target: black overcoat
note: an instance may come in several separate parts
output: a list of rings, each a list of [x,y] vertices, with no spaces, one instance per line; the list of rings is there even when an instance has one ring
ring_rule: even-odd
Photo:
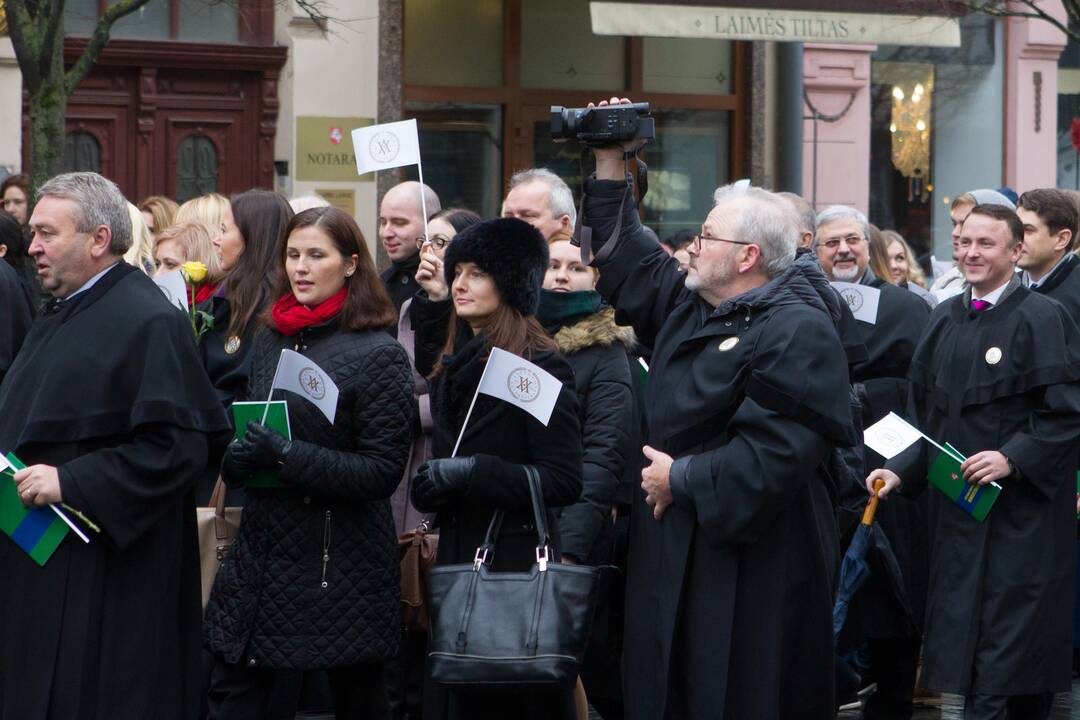
[[[649,444],[675,457],[670,479],[675,500],[660,522],[654,521],[640,491],[635,501],[628,578],[624,666],[625,709],[630,718],[831,718],[834,714],[831,616],[834,580],[839,560],[837,530],[823,465],[837,443],[854,444],[846,357],[834,324],[840,316],[839,300],[812,257],[801,255],[783,276],[714,309],[686,288],[676,262],[643,237],[632,203],[627,203],[622,219],[624,232],[596,253],[600,292],[631,320],[637,336],[653,350],[647,392]],[[586,215],[596,238],[609,238],[626,183],[592,180],[587,188]]]
[[[195,474],[207,465],[209,445],[222,445],[229,425],[200,364],[188,321],[143,273],[120,262],[89,289],[36,320],[17,359],[0,387],[0,449],[13,451],[27,464],[44,463],[58,466],[63,500],[83,512],[102,529],[86,545],[70,534],[43,568],[38,566],[6,537],[0,537],[0,569],[5,589],[0,595],[0,719],[57,718],[84,720],[144,720],[148,718],[195,720],[202,690],[198,641],[201,619],[198,552],[193,496]]]
[[[1063,305],[1072,319],[1080,325],[1080,258],[1070,251],[1056,268],[1041,283],[1030,289],[1034,292],[1049,296]]]
[[[282,348],[301,352],[330,376],[340,393],[333,426],[316,406],[292,393],[277,391],[287,401],[293,441],[280,475],[285,488],[249,489],[238,535],[216,578],[206,612],[206,646],[228,662],[254,667],[294,669],[330,668],[388,659],[396,653],[399,636],[399,569],[396,536],[388,502],[408,461],[412,424],[412,376],[404,349],[383,331],[342,332],[336,319],[288,338],[271,328],[260,331],[254,343],[248,398],[266,400]]]
[[[1011,695],[1065,691],[1070,687],[1075,559],[1075,472],[1080,422],[1080,334],[1059,304],[1020,286],[1017,278],[995,307],[978,314],[969,310],[970,290],[938,305],[912,362],[910,416],[922,431],[939,442],[948,441],[967,457],[982,450],[1000,450],[1019,472],[1000,481],[1004,489],[983,524],[975,521],[937,489],[927,490],[930,558],[922,683],[932,689],[963,694]],[[927,486],[927,468],[938,452],[921,441],[887,463],[904,479],[903,494],[917,493]]]

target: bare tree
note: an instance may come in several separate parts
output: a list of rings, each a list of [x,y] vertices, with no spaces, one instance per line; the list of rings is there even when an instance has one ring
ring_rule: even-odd
[[[1003,0],[965,0],[960,4],[969,10],[996,17],[1011,17],[1026,18],[1046,21],[1063,32],[1070,38],[1080,41],[1080,0],[1060,0],[1067,14],[1067,20],[1063,22],[1046,10],[1046,0],[1014,0],[1010,3]]]

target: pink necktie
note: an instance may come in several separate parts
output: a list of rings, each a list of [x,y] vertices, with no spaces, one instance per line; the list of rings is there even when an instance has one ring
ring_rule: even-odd
[[[979,299],[972,299],[971,302],[971,309],[976,312],[982,312],[992,307],[992,303],[988,301]]]

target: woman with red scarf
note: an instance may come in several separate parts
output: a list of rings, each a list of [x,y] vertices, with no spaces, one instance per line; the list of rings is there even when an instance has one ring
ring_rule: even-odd
[[[291,393],[280,393],[287,400],[292,440],[256,423],[249,424],[243,441],[230,444],[221,468],[224,480],[234,485],[262,469],[279,473],[280,488],[249,488],[239,534],[219,570],[205,614],[205,645],[215,655],[209,699],[209,717],[234,719],[295,715],[295,698],[283,698],[277,683],[282,671],[328,670],[336,718],[377,718],[387,715],[381,665],[397,652],[400,630],[397,542],[388,501],[401,477],[411,445],[413,383],[408,356],[385,330],[397,319],[394,307],[378,276],[358,226],[348,214],[328,206],[301,212],[288,223],[280,253],[282,275],[274,302],[254,340],[247,398],[263,400],[268,396],[282,349],[299,351],[330,376],[340,391],[334,423],[330,423],[316,406]]]

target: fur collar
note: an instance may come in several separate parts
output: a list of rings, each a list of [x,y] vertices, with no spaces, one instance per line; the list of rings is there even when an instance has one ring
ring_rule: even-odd
[[[609,346],[620,342],[629,350],[634,347],[636,340],[633,329],[616,325],[614,321],[614,309],[609,307],[585,318],[573,325],[563,327],[554,335],[554,339],[561,353],[568,355],[593,346]]]

